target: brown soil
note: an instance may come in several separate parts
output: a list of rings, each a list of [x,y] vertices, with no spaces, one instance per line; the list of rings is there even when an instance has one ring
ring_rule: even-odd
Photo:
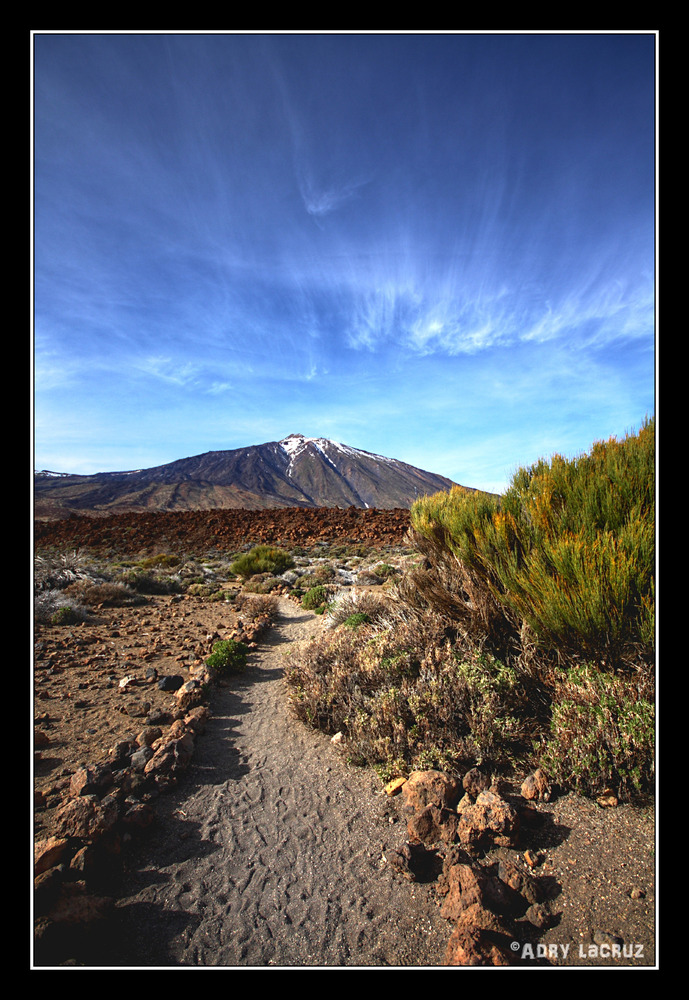
[[[230,684],[213,690],[210,725],[198,742],[192,766],[178,787],[156,800],[154,831],[133,842],[121,860],[114,920],[99,939],[84,938],[84,947],[64,956],[66,963],[124,968],[234,966],[247,967],[440,966],[451,928],[440,916],[432,882],[409,882],[391,869],[386,856],[406,841],[406,826],[399,799],[386,797],[375,774],[347,765],[345,749],[296,722],[290,714],[282,669],[286,647],[306,640],[324,626],[321,619],[282,598],[279,618],[251,655],[247,672]],[[174,698],[146,680],[146,672],[184,674],[189,662],[210,652],[212,638],[229,634],[236,622],[231,606],[192,597],[155,596],[144,607],[100,609],[96,622],[77,626],[36,628],[35,703],[36,728],[49,742],[35,753],[35,839],[50,835],[56,807],[72,773],[81,765],[97,763],[117,741],[136,737],[151,710],[170,710]],[[551,883],[557,923],[535,938],[526,930],[514,953],[525,965],[655,967],[655,828],[653,807],[605,807],[569,794],[537,807],[544,819],[511,854],[522,862],[527,846],[538,856],[534,872]],[[147,515],[132,515],[129,534],[136,536],[131,552],[163,550],[170,542],[158,532],[138,534]],[[94,541],[83,534],[60,533],[57,525],[41,536],[51,544],[84,547]],[[218,522],[194,518],[198,541],[218,538]],[[114,549],[125,516],[99,521],[103,533],[108,521],[116,536],[101,535],[102,546]],[[288,540],[266,529],[261,537],[254,522],[245,542]],[[118,685],[122,676],[135,676],[136,686],[123,690]],[[170,532],[166,515],[155,515],[158,526]],[[392,534],[381,532],[378,544],[392,544]],[[355,529],[338,536],[357,541]],[[58,523],[71,531],[77,518]],[[284,512],[265,512],[263,522]],[[549,950],[538,955],[537,942]]]

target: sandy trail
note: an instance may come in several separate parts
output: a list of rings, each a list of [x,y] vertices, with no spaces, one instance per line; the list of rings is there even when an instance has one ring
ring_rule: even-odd
[[[396,800],[387,799],[373,775],[346,764],[342,754],[324,735],[310,731],[290,717],[283,674],[285,650],[307,640],[323,626],[319,618],[284,599],[276,625],[252,655],[245,675],[213,693],[213,717],[196,748],[193,765],[179,788],[157,801],[159,821],[152,837],[132,854],[123,884],[109,964],[132,967],[264,967],[439,966],[451,928],[440,916],[429,885],[413,884],[392,873],[384,859],[385,851],[406,841],[406,828]]]

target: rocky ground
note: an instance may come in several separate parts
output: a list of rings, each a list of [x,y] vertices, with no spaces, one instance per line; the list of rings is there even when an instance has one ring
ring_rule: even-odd
[[[88,624],[35,628],[35,797],[36,889],[34,909],[36,966],[163,967],[436,967],[460,963],[473,946],[489,965],[504,964],[481,948],[476,928],[521,966],[655,968],[655,824],[653,808],[592,802],[569,794],[525,801],[519,777],[499,794],[521,817],[518,837],[461,854],[457,839],[425,831],[406,793],[387,794],[375,776],[347,764],[345,748],[295,722],[289,712],[282,673],[283,652],[323,628],[322,620],[283,597],[270,627],[232,605],[185,595],[160,595],[140,607],[101,608]],[[242,676],[214,686],[205,714],[159,683],[164,677],[189,677],[218,640],[240,632],[252,643],[248,668]],[[164,549],[169,542],[170,523],[157,522],[165,537],[151,535],[145,515],[102,520],[100,544],[111,550],[127,524],[137,552]],[[510,910],[500,927],[480,928],[486,895],[511,880],[525,905]],[[218,537],[220,524],[192,518],[199,546]],[[108,761],[120,785],[98,788],[98,765]],[[73,520],[50,529],[51,544],[72,545],[83,535],[59,535]],[[123,751],[143,750],[140,769],[118,769]],[[402,516],[396,534],[380,521],[379,545],[403,540]],[[372,512],[356,512],[366,532],[366,544],[375,543]],[[469,929],[458,916],[471,898],[479,908]],[[259,534],[254,526],[250,541],[286,541],[271,529]],[[341,538],[357,542],[354,518],[340,525]],[[168,771],[150,769],[155,754],[167,763]],[[93,833],[100,822],[106,833],[99,839]]]
[[[83,547],[101,551],[128,552],[149,551],[155,548],[170,551],[182,546],[188,551],[206,554],[215,551],[228,552],[248,544],[278,544],[290,547],[337,541],[342,544],[354,543],[377,546],[402,544],[409,527],[409,511],[405,509],[387,510],[350,508],[289,508],[261,511],[237,509],[198,511],[135,513],[101,517],[73,515],[63,520],[40,520],[35,524],[35,543],[38,548],[58,548]]]

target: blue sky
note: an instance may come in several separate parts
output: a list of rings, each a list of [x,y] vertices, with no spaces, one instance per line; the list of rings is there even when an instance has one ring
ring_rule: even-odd
[[[553,454],[578,455],[596,440],[636,429],[655,408],[655,37],[653,33],[501,34],[316,34],[36,33],[33,38],[34,467],[77,473],[145,468],[197,454],[278,440],[292,433],[327,437],[449,476],[464,485],[501,491],[517,467]]]

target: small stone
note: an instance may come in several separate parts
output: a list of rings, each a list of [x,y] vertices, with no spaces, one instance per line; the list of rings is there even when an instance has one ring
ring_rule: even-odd
[[[179,675],[167,675],[160,678],[157,685],[161,691],[169,691],[173,692],[179,690],[184,683],[184,678]]]
[[[480,792],[488,790],[491,784],[490,779],[477,768],[472,768],[464,775],[462,783],[464,790],[474,801]]]
[[[551,789],[546,774],[542,769],[538,768],[532,774],[528,775],[521,787],[521,793],[522,797],[528,800],[548,801],[551,794]]]
[[[59,812],[56,818],[56,828],[59,835],[70,837],[89,839],[101,835],[112,827],[118,818],[117,807],[114,801],[101,803],[96,796],[88,795],[83,795],[77,798],[70,799],[67,803]]]
[[[419,813],[415,813],[409,821],[407,828],[411,842],[420,842],[430,845],[438,842],[451,843],[456,839],[459,817],[455,811],[440,809],[436,806],[429,805]]]
[[[458,799],[461,789],[459,781],[451,776],[436,770],[414,771],[403,786],[402,791],[406,807],[414,811],[420,811],[429,805],[434,805],[439,808],[454,808]]]
[[[407,779],[402,777],[398,777],[391,780],[385,787],[385,793],[391,797],[398,794],[401,790]]]
[[[130,762],[133,769],[141,772],[145,767],[149,760],[153,759],[154,751],[149,745],[144,745],[137,751],[131,755]]]
[[[69,794],[73,797],[84,795],[100,795],[112,784],[112,773],[109,767],[94,767],[88,766],[79,769],[75,772],[70,781]]]
[[[34,875],[36,876],[59,864],[60,863],[68,845],[67,838],[50,837],[36,842],[34,846]]]
[[[162,728],[155,726],[148,726],[137,735],[136,742],[139,747],[150,746],[158,739],[162,736]]]
[[[597,797],[597,804],[603,808],[607,808],[616,807],[619,803],[618,797],[613,790],[608,788],[601,795]]]
[[[553,916],[543,904],[535,903],[530,906],[526,912],[526,919],[535,927],[539,929],[546,929],[552,924]]]
[[[460,843],[467,848],[484,848],[492,846],[513,846],[516,841],[519,830],[519,816],[512,806],[493,792],[483,790],[477,797],[476,802],[461,813],[459,818],[458,835]]]
[[[203,698],[203,689],[201,684],[196,680],[192,679],[184,683],[175,693],[175,697],[180,707],[185,710],[192,708]]]

